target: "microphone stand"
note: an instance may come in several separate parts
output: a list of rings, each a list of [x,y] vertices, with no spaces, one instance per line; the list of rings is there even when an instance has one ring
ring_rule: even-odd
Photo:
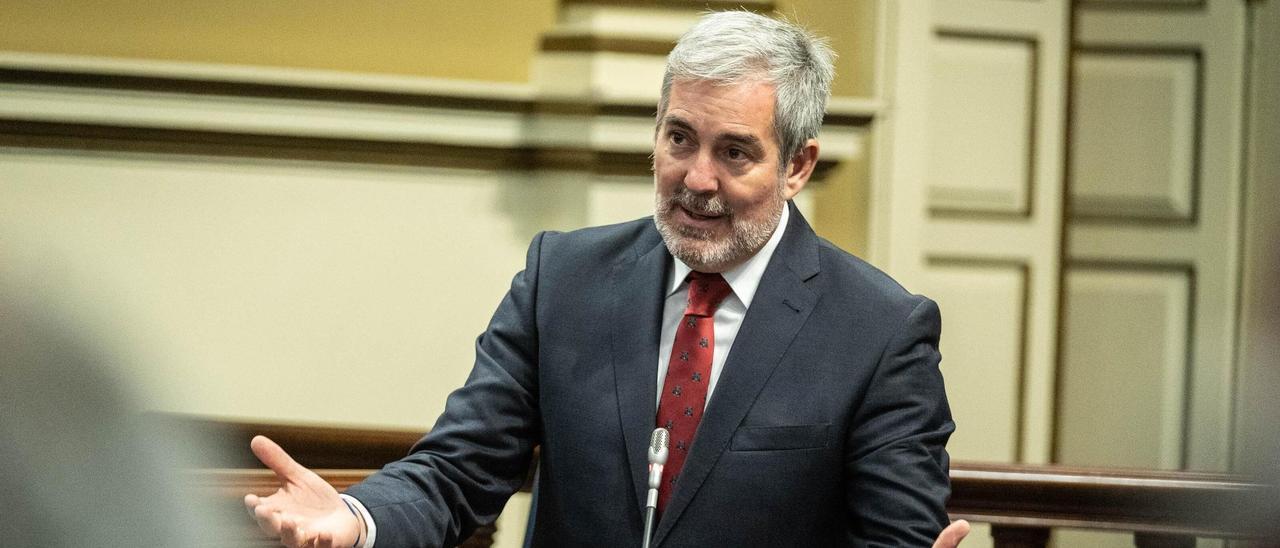
[[[656,507],[653,505],[646,505],[644,527],[644,532],[642,548],[651,548],[651,540],[656,514]],[[652,489],[650,492],[653,493]]]
[[[642,548],[651,548],[652,536],[656,518],[656,509],[658,498],[658,491],[661,481],[664,466],[668,456],[669,431],[664,428],[657,428],[652,433],[647,457],[649,465],[648,488],[644,520],[644,532]]]

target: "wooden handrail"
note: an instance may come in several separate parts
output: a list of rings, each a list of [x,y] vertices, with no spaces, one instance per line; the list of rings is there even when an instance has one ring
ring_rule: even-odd
[[[185,415],[162,413],[150,413],[146,418],[160,429],[182,432],[198,439],[215,440],[226,450],[222,453],[201,456],[207,460],[191,463],[193,468],[263,468],[249,449],[249,442],[255,435],[264,435],[279,444],[298,462],[312,469],[375,469],[405,456],[412,445],[422,437],[422,431],[345,427],[225,420]]]
[[[1273,502],[1274,490],[1240,476],[1214,473],[956,462],[951,465],[952,496],[947,509],[954,518],[1007,526],[1085,528],[1219,538],[1252,538],[1265,525],[1249,515],[1251,510]]]
[[[1280,496],[1275,488],[1237,475],[1214,473],[959,462],[951,462],[952,495],[947,507],[952,518],[992,524],[997,546],[1042,546],[1050,528],[1065,527],[1134,532],[1142,546],[1183,546],[1194,537],[1260,539],[1280,521]],[[154,420],[200,435],[213,437],[236,448],[233,456],[220,462],[194,463],[193,483],[222,497],[240,497],[249,492],[265,494],[275,490],[274,477],[260,465],[247,449],[252,435],[265,434],[284,446],[299,462],[314,469],[340,489],[355,483],[384,464],[404,455],[421,434],[415,432],[227,421],[176,415],[155,415]],[[493,531],[490,527],[466,546],[485,546]]]

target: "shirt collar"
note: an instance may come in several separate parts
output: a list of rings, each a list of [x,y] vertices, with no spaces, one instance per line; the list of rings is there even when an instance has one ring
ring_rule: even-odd
[[[766,268],[784,233],[789,220],[789,206],[784,202],[781,216],[777,227],[770,238],[758,252],[741,265],[721,273],[745,308],[749,308]],[[670,296],[680,289],[692,269],[679,258],[673,257],[670,287],[665,295]]]

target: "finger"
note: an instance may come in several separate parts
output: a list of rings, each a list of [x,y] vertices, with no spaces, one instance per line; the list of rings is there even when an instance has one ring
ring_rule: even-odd
[[[323,537],[323,533],[316,533],[303,531],[300,527],[296,536],[301,539],[300,548],[318,548],[322,546],[321,539]]]
[[[244,505],[251,518],[255,516],[255,509],[261,502],[260,498],[256,495],[252,494],[248,494],[243,498]]]
[[[281,535],[281,516],[279,511],[272,509],[269,505],[261,504],[254,509],[254,517],[263,531],[273,538],[279,538]]]
[[[300,548],[314,548],[315,544],[315,538],[309,533],[300,525],[295,527],[295,538],[299,547]]]
[[[286,482],[294,481],[306,469],[293,460],[281,447],[267,437],[259,435],[254,437],[251,441],[251,449],[255,456],[265,465],[274,472],[281,481]]]
[[[301,546],[298,536],[297,523],[291,518],[285,518],[280,520],[280,540],[287,546]]]
[[[940,534],[933,548],[953,548],[957,547],[970,531],[970,524],[965,520],[957,520],[944,529]]]

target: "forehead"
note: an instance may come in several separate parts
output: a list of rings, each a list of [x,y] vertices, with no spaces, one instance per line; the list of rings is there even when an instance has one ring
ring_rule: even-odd
[[[700,132],[722,133],[726,131],[752,134],[763,140],[772,140],[775,99],[775,86],[769,82],[756,80],[729,84],[704,80],[678,80],[672,83],[666,112],[663,118],[663,125],[678,121]]]

